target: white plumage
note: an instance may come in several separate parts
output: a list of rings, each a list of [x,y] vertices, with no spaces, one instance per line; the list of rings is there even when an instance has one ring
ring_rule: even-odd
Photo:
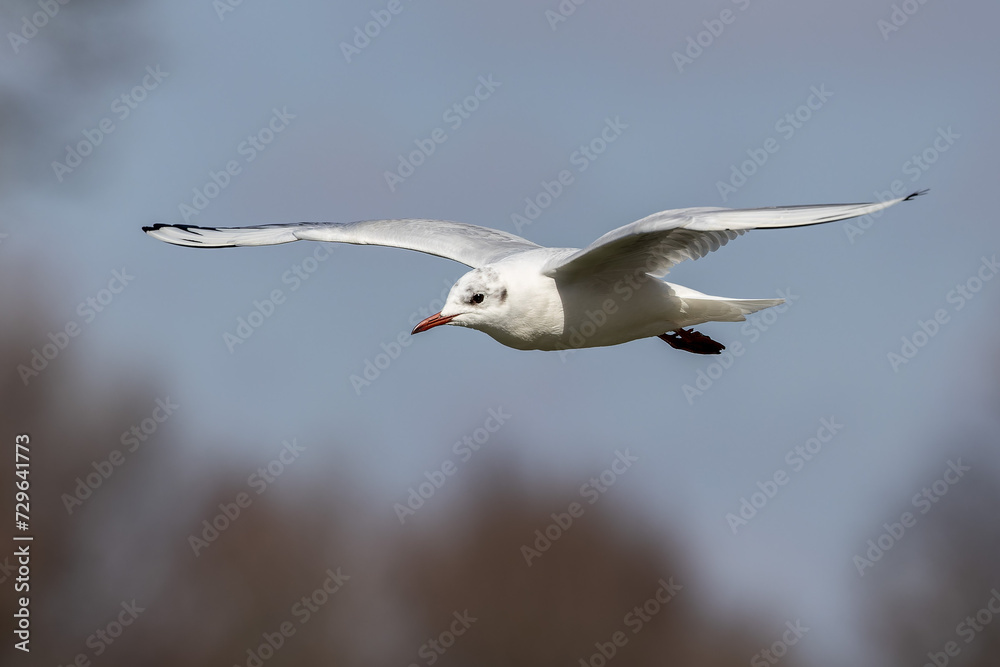
[[[741,321],[749,313],[782,303],[781,299],[732,299],[712,296],[660,280],[673,266],[685,260],[701,258],[749,230],[813,225],[871,214],[926,192],[922,191],[900,199],[864,204],[815,205],[748,209],[696,208],[662,211],[609,232],[585,248],[545,248],[510,233],[463,223],[422,219],[375,220],[346,223],[291,223],[247,227],[215,228],[162,224],[142,228],[151,236],[176,245],[206,248],[272,245],[304,240],[401,247],[451,259],[474,268],[455,283],[441,312],[416,325],[414,334],[446,323],[478,329],[513,348],[552,350],[611,345],[657,335],[674,347],[702,354],[718,354],[725,346],[686,328],[709,321]]]

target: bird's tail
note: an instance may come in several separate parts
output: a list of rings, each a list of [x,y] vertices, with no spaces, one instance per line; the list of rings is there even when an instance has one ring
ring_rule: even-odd
[[[732,321],[744,321],[746,315],[771,307],[783,304],[786,299],[778,298],[773,299],[724,299],[723,301],[731,307],[739,311],[738,314],[734,312],[735,317]]]
[[[708,295],[680,285],[670,284],[675,297],[682,299],[684,311],[692,320],[734,322],[744,321],[747,315],[764,309],[782,304],[786,301],[780,298],[766,299],[737,299]]]
[[[746,315],[784,303],[784,299],[733,299],[721,297],[706,296],[704,297],[684,297],[688,314],[704,321],[737,322],[745,321]]]

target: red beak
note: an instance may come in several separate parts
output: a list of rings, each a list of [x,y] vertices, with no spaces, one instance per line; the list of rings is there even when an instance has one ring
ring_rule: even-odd
[[[423,332],[438,326],[447,324],[457,315],[446,316],[442,316],[439,312],[425,319],[417,324],[412,331],[411,335]]]

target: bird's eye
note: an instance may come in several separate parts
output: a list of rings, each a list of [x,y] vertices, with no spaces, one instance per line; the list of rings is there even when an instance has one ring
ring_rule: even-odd
[[[471,298],[471,303],[478,304],[482,303],[486,296],[482,293],[474,293]]]

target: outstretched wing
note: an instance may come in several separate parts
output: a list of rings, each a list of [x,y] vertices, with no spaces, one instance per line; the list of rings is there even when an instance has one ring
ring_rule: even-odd
[[[158,223],[142,228],[148,235],[172,244],[203,248],[273,245],[305,240],[394,247],[417,251],[450,259],[475,268],[491,263],[510,255],[541,247],[529,241],[506,232],[464,223],[422,219],[397,219],[393,220],[374,220],[345,223],[309,222],[226,228],[201,227]]]
[[[657,277],[665,276],[673,266],[685,260],[701,258],[751,229],[805,226],[842,220],[873,213],[928,192],[924,190],[902,198],[877,203],[859,204],[815,205],[746,209],[700,208],[677,209],[660,212],[607,233],[587,247],[563,258],[556,258],[542,270],[552,277],[582,273],[643,271]]]

